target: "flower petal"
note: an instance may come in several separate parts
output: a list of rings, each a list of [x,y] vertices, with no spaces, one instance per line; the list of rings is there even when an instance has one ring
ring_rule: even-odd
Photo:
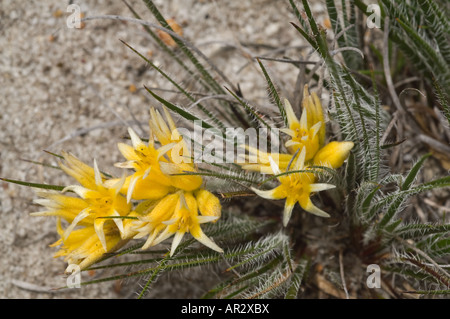
[[[94,158],[94,173],[95,181],[97,185],[102,185],[102,174],[101,174],[97,164],[97,162]]]
[[[295,205],[296,201],[288,197],[286,201],[283,213],[283,225],[286,227],[291,217],[293,209]]]
[[[276,199],[274,195],[275,191],[275,189],[269,190],[259,190],[255,188],[251,187],[251,188],[257,195],[266,199]]]
[[[143,144],[142,140],[140,138],[130,126],[128,129],[128,132],[130,136],[132,144],[134,149],[135,149],[139,148],[137,147]]]
[[[113,218],[113,220],[119,230],[122,235],[124,232],[123,220],[120,218]],[[111,216],[115,217],[119,216],[119,217],[121,216],[118,212],[114,210],[113,214]]]
[[[100,241],[105,252],[107,251],[107,247],[105,235],[103,228],[104,224],[106,220],[101,218],[97,218],[94,222],[94,228],[97,235]]]
[[[333,141],[326,145],[316,153],[313,161],[315,166],[324,166],[336,169],[343,165],[344,162],[347,158],[349,154],[351,149],[352,149],[355,143],[348,141],[341,142]]]
[[[330,217],[330,215],[317,207],[313,204],[310,198],[311,197],[304,195],[306,196],[302,196],[302,197],[299,201],[300,206],[306,211],[312,214],[322,217]]]
[[[302,170],[304,169],[304,165],[306,156],[306,147],[303,147],[296,162],[295,167],[294,165],[295,170]]]
[[[295,131],[294,131],[289,128],[280,128],[282,129],[278,129],[282,132],[286,134],[291,137],[295,137],[296,135]]]
[[[288,122],[289,127],[291,127],[293,123],[298,123],[298,120],[293,110],[292,106],[288,100],[286,99],[284,99],[285,111]]]
[[[183,231],[177,231],[173,239],[171,247],[170,256],[172,257],[176,249],[180,243],[185,234],[185,232]]]
[[[80,221],[89,216],[90,209],[86,208],[77,215],[72,222],[64,232],[63,237],[62,235],[63,240],[66,240],[67,238]]]
[[[323,183],[316,183],[315,184],[311,184],[309,185],[310,189],[310,192],[319,192],[325,190],[332,189],[336,187],[335,185]]]
[[[220,253],[224,252],[222,248],[221,248],[208,237],[204,234],[200,226],[197,223],[190,231],[191,235],[198,241],[209,248],[210,248]]]
[[[268,157],[270,164],[270,166],[274,175],[278,175],[281,174],[281,170],[279,168],[278,164],[273,160],[272,156],[270,156]]]

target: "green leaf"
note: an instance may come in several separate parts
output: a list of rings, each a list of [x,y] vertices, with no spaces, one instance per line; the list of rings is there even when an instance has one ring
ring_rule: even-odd
[[[13,183],[20,185],[29,187],[45,189],[52,190],[62,191],[65,187],[66,186],[51,185],[47,184],[35,183],[28,182],[17,180],[4,178],[0,178],[2,180],[6,182]]]
[[[305,259],[302,259],[296,267],[293,273],[292,273],[289,286],[285,295],[285,299],[293,299],[297,298],[300,287],[303,280],[306,276],[308,272],[309,266],[309,260]]]
[[[448,122],[450,128],[450,101],[448,97],[444,92],[439,84],[435,78],[433,78],[433,84],[437,98],[443,110],[443,113]]]
[[[262,63],[258,58],[257,61],[263,73],[269,88],[269,94],[270,96],[277,106],[279,110],[281,116],[283,120],[286,127],[288,126],[288,122],[286,114],[283,103],[282,103],[277,91],[267,71]]]
[[[148,87],[144,86],[145,89],[157,100],[171,110],[186,119],[190,121],[199,121],[202,125],[203,128],[214,128],[214,127],[204,121],[200,119],[194,115],[175,105],[170,102],[159,96],[148,88]]]
[[[219,94],[226,94],[222,88],[210,73],[206,69],[202,64],[196,57],[194,53],[185,43],[185,42],[176,37],[171,36],[180,49],[185,55],[189,59],[205,80],[214,91]],[[144,0],[144,2],[154,16],[163,27],[171,31],[174,31],[169,25],[154,3],[150,0]],[[218,71],[216,67],[211,64],[209,65],[216,71]],[[219,75],[226,80],[226,79],[221,72],[218,72]],[[230,84],[230,86],[234,88],[234,86],[228,81],[226,82]]]
[[[250,116],[255,119],[266,127],[269,131],[271,130],[271,126],[251,107],[235,94],[229,89],[227,87],[226,89],[239,103]]]
[[[402,190],[406,190],[410,188],[412,183],[415,179],[420,169],[424,163],[427,158],[431,156],[431,153],[428,153],[421,157],[420,159],[412,168],[405,179],[405,180],[401,187]]]
[[[395,231],[401,238],[406,239],[410,239],[423,238],[428,235],[435,234],[439,234],[437,233],[444,234],[450,232],[450,224],[441,225],[425,224],[409,224],[402,226]]]

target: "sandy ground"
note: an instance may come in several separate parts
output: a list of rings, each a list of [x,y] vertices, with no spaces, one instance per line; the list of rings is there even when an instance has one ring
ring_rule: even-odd
[[[38,161],[56,165],[55,158],[43,151],[59,152],[63,149],[71,152],[90,164],[95,157],[101,168],[111,168],[112,164],[122,159],[116,145],[126,133],[126,123],[136,118],[143,123],[145,133],[149,104],[148,95],[141,86],[158,87],[165,85],[154,71],[145,68],[143,61],[121,43],[119,39],[126,41],[142,52],[152,55],[152,61],[170,71],[172,66],[139,25],[110,20],[88,21],[82,30],[68,28],[66,22],[68,1],[49,0],[28,2],[2,0],[0,4],[0,82],[0,177],[33,182],[66,185],[71,181],[57,170],[31,163],[25,160]],[[224,50],[224,42],[239,47],[240,43],[251,43],[271,45],[300,45],[302,41],[288,22],[295,21],[286,1],[253,0],[249,1],[233,0],[225,2],[203,0],[163,1],[156,1],[165,17],[174,17],[183,27],[185,37],[195,44],[222,68],[234,83],[239,83],[244,94],[263,104],[268,104],[261,74],[254,65],[249,64],[242,50]],[[50,289],[66,285],[66,277],[62,274],[66,266],[63,260],[51,258],[57,249],[48,246],[57,239],[54,220],[50,218],[30,217],[29,213],[40,209],[31,202],[37,197],[30,188],[1,182],[0,279],[0,298],[132,298],[142,283],[135,281],[123,283],[111,282],[75,289],[54,291]],[[207,287],[193,275],[184,275],[173,284],[160,284],[159,288],[150,292],[149,297],[195,296],[195,292],[204,292]],[[87,16],[112,14],[132,17],[131,13],[121,1],[76,1]],[[285,92],[291,91],[295,81],[287,66],[281,65],[276,77],[280,83],[286,83]],[[141,1],[130,1],[138,12],[149,21],[155,22]],[[105,274],[98,272],[83,275],[82,280],[92,279]],[[312,7],[320,14],[321,8],[320,1]],[[252,47],[246,47],[246,54],[254,54]],[[267,62],[268,67],[276,66]],[[211,43],[218,40],[223,43]],[[139,126],[133,126],[140,132]]]

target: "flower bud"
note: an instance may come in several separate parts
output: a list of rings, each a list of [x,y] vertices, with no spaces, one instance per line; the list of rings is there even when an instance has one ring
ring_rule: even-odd
[[[202,189],[199,190],[195,192],[195,196],[197,200],[199,210],[202,216],[211,216],[218,217],[218,219],[221,215],[221,205],[219,199],[209,191]]]

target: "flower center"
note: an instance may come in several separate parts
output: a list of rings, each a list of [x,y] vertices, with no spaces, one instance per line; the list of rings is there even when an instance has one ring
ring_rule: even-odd
[[[156,150],[150,148],[143,145],[135,149],[135,154],[138,156],[139,160],[137,163],[140,169],[144,169],[144,170],[158,163],[157,154]]]

